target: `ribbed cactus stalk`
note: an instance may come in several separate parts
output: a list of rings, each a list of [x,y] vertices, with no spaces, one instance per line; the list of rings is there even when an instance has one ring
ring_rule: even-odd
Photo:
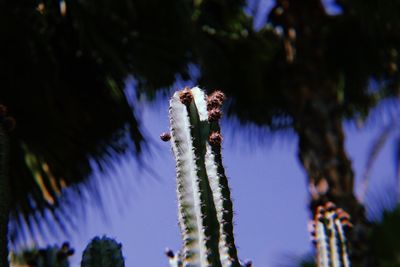
[[[82,256],[81,267],[125,267],[124,259],[121,248],[122,248],[122,245],[118,243],[114,240],[110,238],[104,237],[100,238],[96,236],[88,245],[84,251]]]
[[[167,252],[171,266],[187,266],[200,267],[211,266],[215,267],[244,266],[239,261],[234,241],[232,220],[233,212],[228,181],[222,164],[221,147],[222,138],[219,125],[219,120],[221,116],[221,106],[225,96],[219,90],[207,97],[201,89],[196,87],[191,89],[187,88],[175,93],[170,101],[169,111],[172,149],[176,160],[178,211],[179,223],[183,240],[183,247],[181,252],[176,255],[171,251]],[[164,140],[169,140],[169,134],[164,134],[160,137]],[[251,266],[248,262],[245,266]]]
[[[65,242],[61,247],[57,246],[49,246],[45,249],[38,249],[26,250],[19,254],[11,254],[11,267],[69,267],[69,257],[74,254],[74,250],[70,248],[69,243]]]
[[[317,263],[318,267],[350,267],[347,242],[346,237],[346,231],[351,225],[349,221],[349,215],[341,209],[335,207],[333,203],[329,202],[323,206],[319,206],[312,226],[312,235],[316,245],[317,255]]]

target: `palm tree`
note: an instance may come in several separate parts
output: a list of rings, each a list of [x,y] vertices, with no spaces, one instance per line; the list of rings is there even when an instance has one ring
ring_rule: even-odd
[[[150,95],[155,88],[166,86],[174,82],[176,73],[186,74],[185,34],[189,19],[185,13],[187,6],[184,2],[172,4],[161,1],[71,1],[58,1],[48,0],[21,2],[0,1],[0,33],[2,37],[0,67],[0,103],[6,106],[17,122],[17,127],[9,136],[9,176],[1,175],[0,182],[9,184],[10,193],[5,187],[1,187],[10,198],[0,198],[1,216],[10,213],[10,219],[17,226],[10,228],[8,235],[13,243],[24,238],[24,224],[33,232],[33,223],[40,225],[39,218],[46,218],[46,211],[50,211],[56,221],[62,228],[67,224],[72,209],[60,207],[60,196],[64,187],[73,187],[78,195],[84,188],[95,193],[95,188],[91,188],[87,179],[93,171],[93,162],[103,171],[115,156],[130,151],[139,156],[144,144],[144,139],[130,101],[124,91],[125,80],[132,72],[142,89],[146,88]],[[1,225],[1,266],[6,266],[7,228],[3,219]]]
[[[299,1],[277,0],[268,16],[268,24],[256,32],[246,28],[246,24],[240,24],[245,35],[238,35],[233,38],[220,29],[220,24],[208,21],[209,32],[204,37],[208,45],[204,45],[198,49],[198,61],[202,75],[201,82],[211,88],[222,88],[232,100],[228,113],[237,117],[243,122],[250,122],[273,129],[293,127],[299,137],[298,157],[307,174],[311,196],[310,208],[313,213],[317,205],[332,200],[350,213],[355,226],[352,238],[353,252],[352,257],[354,266],[363,266],[368,263],[368,238],[369,226],[366,220],[363,207],[354,195],[354,174],[344,146],[345,139],[341,123],[344,118],[363,119],[379,99],[399,95],[398,50],[400,46],[400,23],[395,10],[399,10],[399,2],[391,1],[385,5],[372,1],[334,1],[342,10],[340,14],[333,16],[327,14],[321,1],[317,0]],[[381,80],[384,85],[380,88],[372,88],[368,86],[371,79]],[[224,69],[223,74],[217,69]]]

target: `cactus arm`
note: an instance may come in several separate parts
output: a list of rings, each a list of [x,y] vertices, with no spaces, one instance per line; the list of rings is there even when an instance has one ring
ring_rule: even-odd
[[[345,233],[344,226],[341,220],[341,218],[336,218],[335,221],[336,228],[338,233],[340,247],[341,253],[342,266],[345,267],[350,267],[350,262],[347,245],[347,241]]]
[[[226,177],[221,162],[221,156],[217,148],[213,147],[207,143],[206,164],[207,172],[212,179],[210,179],[210,185],[213,192],[214,199],[217,213],[217,217],[220,224],[219,227],[220,234],[219,247],[219,251],[222,267],[234,266],[240,266],[237,256],[237,251],[234,243],[232,218],[233,214],[232,203],[230,197],[230,192]]]
[[[222,163],[222,159],[219,148],[213,147],[207,143],[206,164],[207,172],[212,179],[210,179],[210,185],[213,192],[214,199],[217,212],[217,217],[220,224],[219,229],[220,233],[219,250],[221,261],[223,267],[234,266],[240,266],[234,241],[233,230],[233,225],[232,221],[233,217],[233,213],[232,202],[230,198],[230,193],[227,178],[225,175]]]
[[[220,235],[219,250],[221,261],[223,267],[234,266],[241,266],[238,259],[237,252],[234,240],[233,229],[233,206],[230,195],[230,191],[227,178],[222,163],[221,146],[216,145],[212,145],[207,141],[206,150],[207,148],[206,157],[206,165],[207,173],[210,178],[210,185],[213,193],[215,205],[217,213],[217,217],[220,224]],[[218,120],[210,120],[210,132],[220,133],[220,128]],[[211,111],[213,107],[209,104],[208,110]]]
[[[340,250],[341,248],[338,237],[338,230],[335,223],[335,219],[336,215],[334,211],[328,211],[326,215],[327,220],[327,224],[326,226],[328,230],[329,245],[331,249],[330,250],[330,261],[332,266],[335,267],[340,267],[340,260],[341,262],[340,254]]]
[[[324,224],[323,222],[319,221],[317,222],[316,223],[316,228],[317,248],[317,261],[318,267],[329,267],[329,249],[328,239],[326,235]]]
[[[217,177],[211,177],[206,167],[208,138],[210,134],[210,126],[208,121],[208,117],[206,97],[203,91],[197,87],[196,87],[191,90],[194,101],[189,105],[190,111],[191,130],[195,149],[197,170],[197,174],[199,178],[200,194],[202,206],[203,227],[206,238],[205,240],[208,253],[207,257],[212,266],[221,266],[220,249],[220,222],[218,218],[216,206],[219,199],[214,193],[211,187],[211,183]]]
[[[183,260],[185,265],[189,263],[195,266],[200,266],[204,259],[200,259],[200,255],[204,255],[202,251],[206,250],[204,246],[198,239],[201,234],[201,223],[199,219],[201,214],[198,192],[195,181],[197,180],[196,175],[195,157],[191,140],[190,123],[186,106],[181,103],[179,97],[179,93],[176,92],[170,102],[170,112],[171,135],[172,147],[176,160],[177,182],[178,208],[178,215],[183,241]]]

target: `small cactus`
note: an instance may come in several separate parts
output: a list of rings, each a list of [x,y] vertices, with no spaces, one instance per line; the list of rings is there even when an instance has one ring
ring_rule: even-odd
[[[45,249],[36,249],[26,250],[19,254],[15,254],[11,253],[11,267],[69,267],[69,257],[74,254],[74,250],[70,248],[69,243],[65,242],[61,247],[55,246],[49,246]]]
[[[233,235],[233,212],[228,183],[222,163],[221,148],[222,136],[220,132],[219,121],[221,114],[221,106],[224,99],[224,94],[218,90],[207,98],[202,90],[196,87],[191,89],[187,88],[175,93],[170,101],[169,111],[172,147],[176,160],[178,205],[179,223],[183,240],[182,252],[175,254],[168,249],[167,254],[171,267],[188,266],[204,267],[208,266],[219,267],[252,266],[248,263],[243,264],[239,261]]]
[[[341,209],[337,208],[332,202],[328,202],[323,206],[319,206],[315,215],[315,217],[312,223],[311,232],[312,238],[316,246],[317,254],[317,267],[350,267],[348,248],[346,237],[346,230],[352,226],[349,220],[349,215]]]
[[[125,267],[124,258],[121,249],[122,245],[118,243],[114,240],[106,237],[98,238],[100,237],[95,237],[88,245],[84,250],[81,263],[81,267]]]

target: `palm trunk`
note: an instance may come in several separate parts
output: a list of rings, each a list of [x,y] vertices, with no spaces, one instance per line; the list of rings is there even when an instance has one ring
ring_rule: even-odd
[[[351,239],[352,255],[351,255],[353,266],[365,266],[367,258],[367,230],[368,228],[363,207],[357,200],[354,194],[354,175],[350,161],[345,151],[343,130],[342,123],[342,117],[335,84],[325,81],[313,85],[316,87],[311,88],[307,85],[303,85],[303,98],[298,96],[296,102],[302,105],[293,105],[298,108],[294,114],[295,124],[295,129],[299,137],[299,147],[298,154],[300,161],[306,172],[311,197],[309,206],[314,215],[316,207],[330,201],[334,202],[337,206],[348,212],[351,216],[351,220],[354,225]],[[310,88],[304,93],[305,88]]]
[[[9,216],[10,196],[10,192],[8,176],[7,174],[8,170],[8,162],[7,164],[8,156],[8,137],[3,125],[0,122],[0,265],[5,267],[9,265],[8,260],[8,226]]]
[[[295,129],[299,137],[299,147],[298,156],[307,174],[311,196],[310,208],[314,211],[317,206],[325,203],[328,201],[332,201],[343,208],[356,217],[359,212],[360,205],[355,197],[353,192],[354,182],[354,175],[350,161],[345,151],[344,144],[344,136],[342,124],[342,116],[339,106],[338,99],[334,84],[326,81],[321,81],[321,84],[310,90],[309,96],[302,100],[302,106],[298,108],[294,116],[295,122]]]
[[[335,69],[329,66],[330,59],[325,31],[330,21],[320,0],[307,0],[303,1],[287,0],[278,2],[271,14],[271,19],[284,30],[283,45],[286,56],[285,72],[286,76],[284,82],[288,84],[285,93],[287,104],[294,119],[294,126],[299,138],[299,158],[306,172],[311,195],[310,208],[312,213],[316,213],[316,206],[331,201],[351,215],[351,220],[354,225],[350,238],[352,266],[367,266],[367,235],[368,229],[363,208],[354,195],[354,175],[350,161],[345,151],[342,121],[343,116],[339,94],[339,76]]]
[[[367,266],[367,256],[368,244],[366,235],[368,228],[363,207],[356,198],[353,191],[354,183],[354,174],[352,170],[351,162],[346,154],[344,144],[344,138],[341,113],[339,107],[338,99],[334,84],[324,81],[324,83],[319,85],[315,88],[311,89],[312,93],[306,95],[310,96],[303,100],[303,104],[297,111],[295,118],[295,129],[299,137],[299,148],[298,155],[307,175],[311,198],[309,206],[312,212],[316,213],[316,207],[330,201],[334,202],[337,206],[348,212],[351,216],[351,221],[354,225],[354,229],[351,233],[351,250],[352,266]]]

